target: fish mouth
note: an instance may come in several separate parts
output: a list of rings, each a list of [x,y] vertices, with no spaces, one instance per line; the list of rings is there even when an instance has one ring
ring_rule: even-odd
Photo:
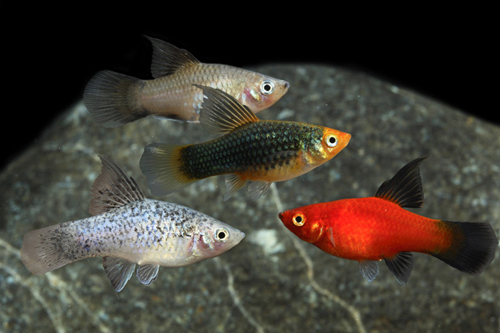
[[[283,221],[283,214],[281,211],[278,215],[278,217],[281,218],[279,219]]]

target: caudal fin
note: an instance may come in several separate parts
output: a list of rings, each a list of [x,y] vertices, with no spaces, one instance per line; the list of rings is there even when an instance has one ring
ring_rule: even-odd
[[[198,180],[199,179],[188,177],[182,160],[181,152],[186,146],[154,143],[145,147],[140,162],[141,169],[148,182],[148,186],[153,195],[162,196],[172,193]]]
[[[41,275],[54,270],[75,261],[75,260],[70,257],[62,247],[63,237],[55,232],[60,225],[55,225],[29,232],[23,237],[23,245],[20,251],[21,260],[30,272],[35,275]]]
[[[496,249],[498,244],[498,240],[491,225],[485,222],[469,223],[471,222],[453,222],[443,221],[450,229],[453,235],[453,242],[451,247],[446,251],[439,253],[432,253],[432,255],[459,270],[469,274],[479,274],[483,272],[487,266],[491,263],[494,258]]]
[[[138,107],[134,99],[133,94],[134,89],[137,89],[137,83],[141,81],[136,78],[107,70],[99,72],[90,80],[85,89],[83,99],[85,105],[96,123],[106,127],[117,127],[144,117],[149,114]]]

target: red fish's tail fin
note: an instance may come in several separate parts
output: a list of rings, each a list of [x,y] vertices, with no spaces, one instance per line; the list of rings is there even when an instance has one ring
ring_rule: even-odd
[[[111,71],[106,70],[97,73],[89,82],[85,89],[83,99],[85,105],[96,123],[105,127],[117,127],[144,117],[149,113],[137,106],[136,100],[134,101],[132,92],[137,88],[138,84],[141,80],[133,77]]]
[[[455,222],[443,221],[452,233],[453,240],[451,246],[446,250],[439,253],[430,253],[432,255],[453,267],[468,274],[479,274],[483,272],[487,266],[491,263],[494,258],[496,249],[498,244],[498,240],[491,225],[486,222],[479,222],[475,223],[467,222]]]
[[[188,177],[184,171],[184,162],[182,156],[182,150],[188,146],[154,143],[145,147],[140,162],[141,169],[148,182],[148,186],[153,195],[162,196],[175,192],[199,179]]]

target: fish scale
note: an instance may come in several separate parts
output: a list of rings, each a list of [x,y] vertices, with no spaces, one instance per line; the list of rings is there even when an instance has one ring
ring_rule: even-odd
[[[262,121],[261,122],[248,124],[236,133],[203,144],[187,146],[181,153],[182,159],[185,163],[183,170],[186,176],[190,178],[203,178],[220,174],[275,169],[289,163],[297,157],[299,151],[308,149],[322,140],[322,132],[318,129],[305,126],[299,123],[287,122],[282,122],[275,124]]]

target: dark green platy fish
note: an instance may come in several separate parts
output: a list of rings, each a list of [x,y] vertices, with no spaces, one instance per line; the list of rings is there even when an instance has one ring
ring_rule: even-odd
[[[249,190],[255,198],[266,192],[272,182],[284,181],[304,174],[333,158],[349,143],[351,135],[334,129],[300,122],[266,120],[261,122],[251,110],[223,91],[198,85],[207,98],[200,113],[200,124],[211,133],[221,136],[211,141],[199,144],[181,145],[154,143],[146,146],[140,162],[141,168],[148,181],[148,186],[154,195],[167,195],[201,179],[218,175],[227,175],[225,200],[250,180]]]

